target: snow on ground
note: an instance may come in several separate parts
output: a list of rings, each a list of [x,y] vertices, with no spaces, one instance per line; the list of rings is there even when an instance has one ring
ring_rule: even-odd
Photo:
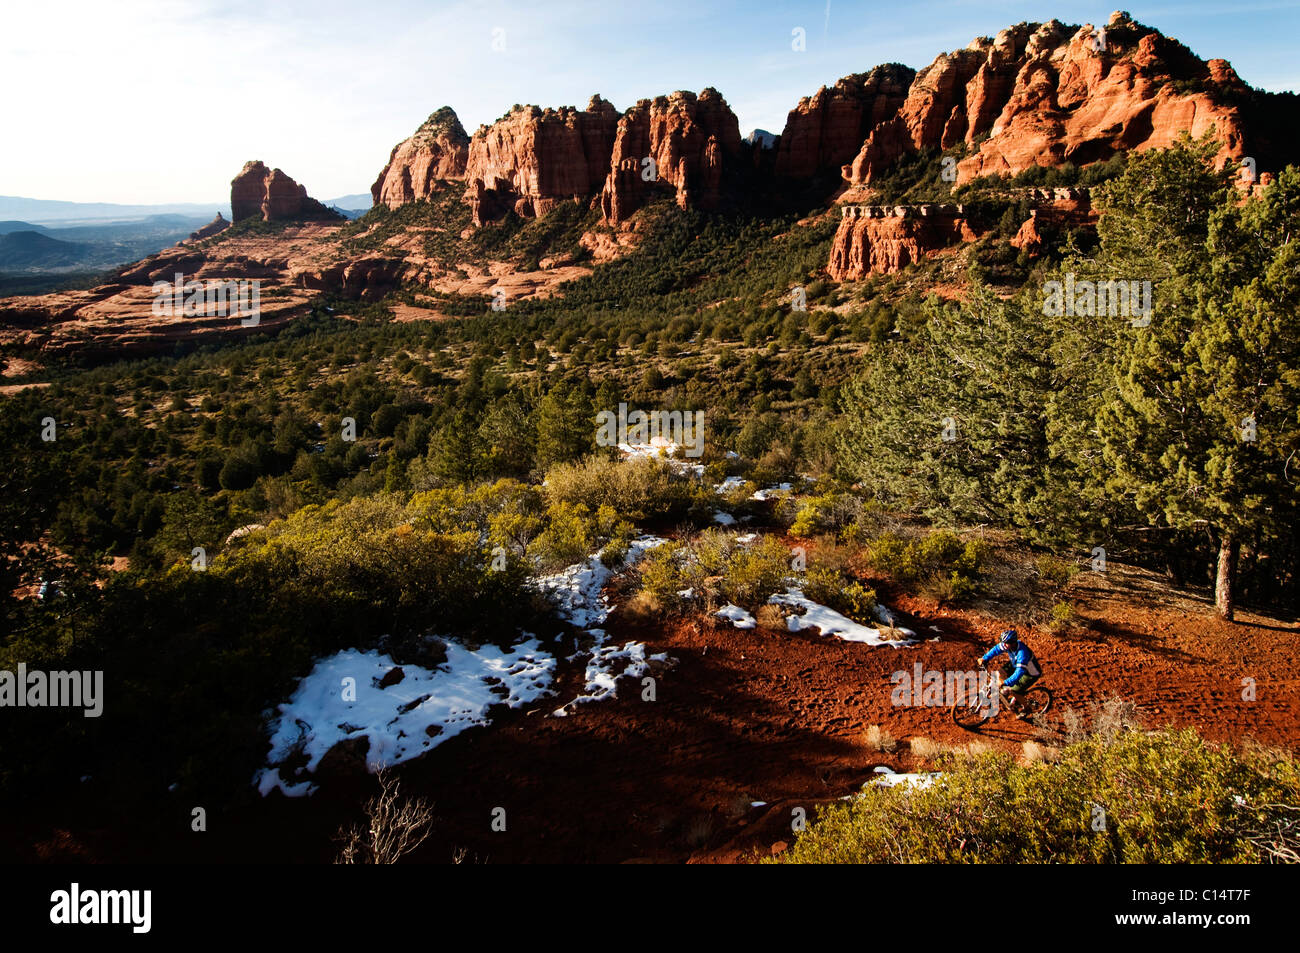
[[[744,486],[746,481],[743,477],[733,475],[725,478],[723,482],[714,486],[715,493],[726,493]]]
[[[646,656],[644,643],[630,642],[622,646],[606,644],[607,633],[600,627],[613,609],[602,593],[603,588],[616,573],[602,564],[599,553],[554,575],[538,578],[538,584],[557,606],[558,615],[585,630],[595,640],[587,666],[583,693],[552,713],[556,716],[565,717],[575,705],[616,697],[616,680],[622,676],[639,677],[646,673],[650,661],[670,663],[668,656],[663,653]],[[664,538],[646,535],[632,541],[622,569],[628,568],[649,550],[667,542]],[[583,652],[578,652],[570,660],[576,659]]]
[[[622,677],[640,678],[650,671],[649,662],[669,662],[666,652],[647,655],[645,643],[633,641],[622,646],[612,645],[599,645],[594,648],[586,666],[584,692],[552,713],[555,717],[566,717],[576,705],[606,700],[617,696],[617,680]]]
[[[792,489],[792,483],[785,482],[772,487],[760,489],[751,495],[751,499],[760,501],[764,501],[779,495],[789,493]]]
[[[931,786],[941,773],[897,773],[884,766],[877,766],[874,770],[877,776],[864,784],[864,787],[892,787],[903,785],[919,788],[927,788]]]
[[[558,614],[576,626],[586,628],[603,624],[612,608],[601,591],[616,572],[601,563],[599,552],[581,563],[577,563],[555,574],[538,578],[537,583],[545,594],[556,604]],[[630,566],[648,550],[666,542],[662,537],[643,536],[631,542],[623,568]]]
[[[888,639],[883,637],[880,630],[860,624],[831,609],[809,600],[798,588],[790,588],[784,593],[775,594],[768,599],[769,603],[805,610],[802,614],[793,614],[787,617],[787,628],[792,632],[810,628],[817,628],[823,636],[834,636],[846,641],[861,642],[874,646],[887,645],[896,648],[907,647],[917,644],[915,633],[905,628],[897,628],[908,638],[900,639]],[[883,614],[878,612],[878,618]]]
[[[731,526],[737,523],[736,518],[730,514],[720,510],[715,510],[713,514],[713,521],[717,524],[724,526]]]
[[[704,474],[704,464],[692,463],[675,455],[682,445],[671,442],[663,442],[658,444],[635,444],[621,443],[616,446],[626,459],[641,458],[663,459],[676,471],[699,477]]]
[[[412,665],[401,665],[404,676],[394,684],[380,687],[381,679],[397,666],[386,653],[348,649],[319,660],[286,703],[282,703],[272,728],[268,766],[258,773],[255,782],[263,796],[277,788],[289,796],[301,796],[315,790],[308,774],[315,771],[322,757],[338,742],[364,736],[370,740],[366,760],[371,771],[418,756],[472,726],[488,724],[487,709],[499,703],[515,707],[552,693],[556,661],[534,638],[505,651],[488,644],[474,651],[448,641],[446,661],[431,670]],[[281,778],[281,765],[300,749],[308,761],[292,778]]]
[[[731,603],[724,606],[715,613],[718,617],[732,621],[735,627],[741,629],[752,629],[756,627],[756,618],[744,609]]]

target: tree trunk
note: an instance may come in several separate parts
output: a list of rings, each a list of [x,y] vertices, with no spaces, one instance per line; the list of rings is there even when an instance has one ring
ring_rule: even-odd
[[[1228,531],[1221,536],[1217,568],[1215,592],[1215,604],[1219,615],[1230,622],[1234,619],[1233,585],[1235,576],[1239,545],[1238,540],[1232,532]]]

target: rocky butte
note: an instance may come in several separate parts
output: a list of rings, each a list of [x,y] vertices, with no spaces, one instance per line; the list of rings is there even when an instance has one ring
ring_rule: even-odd
[[[433,113],[411,136],[394,147],[388,161],[371,188],[373,203],[394,208],[412,201],[429,199],[449,182],[465,180],[470,141],[455,112],[445,105]]]
[[[261,161],[255,160],[247,163],[231,183],[232,224],[251,218],[259,218],[265,221],[341,220],[342,216],[309,197],[305,189],[280,169],[269,170]]]

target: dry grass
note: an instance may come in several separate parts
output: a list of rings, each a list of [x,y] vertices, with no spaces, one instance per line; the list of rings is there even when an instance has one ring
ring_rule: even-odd
[[[623,605],[619,607],[619,612],[626,618],[636,621],[646,622],[661,617],[663,613],[663,607],[661,601],[654,595],[642,589],[629,597]]]
[[[942,745],[940,749],[942,753],[961,758],[977,758],[994,750],[992,745],[983,741],[972,741],[966,744],[958,745]]]
[[[910,750],[913,755],[920,759],[930,760],[936,758],[943,750],[942,746],[930,739],[922,736],[910,739],[909,744]]]
[[[689,822],[686,826],[683,833],[683,839],[687,846],[694,848],[698,848],[706,844],[713,835],[715,827],[714,820],[711,815],[700,815]]]
[[[782,632],[788,631],[785,619],[785,613],[782,607],[772,604],[763,604],[755,614],[758,629],[767,631]]]
[[[871,725],[866,730],[863,736],[865,745],[874,750],[884,752],[892,752],[897,748],[898,743],[887,729],[879,725]]]
[[[1032,740],[1026,740],[1022,745],[1022,763],[1029,764],[1044,762],[1056,762],[1060,756],[1060,750],[1050,745],[1044,745]]]

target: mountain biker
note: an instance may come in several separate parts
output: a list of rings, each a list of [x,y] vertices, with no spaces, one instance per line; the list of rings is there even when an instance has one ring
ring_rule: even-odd
[[[985,665],[999,655],[1005,653],[1008,657],[1009,663],[1003,670],[1012,669],[1011,674],[1006,674],[1001,689],[1011,708],[1017,713],[1017,717],[1023,719],[1025,715],[1019,711],[1024,694],[1042,675],[1041,667],[1031,649],[1021,641],[1013,628],[1000,633],[999,642],[981,658],[981,664]]]

